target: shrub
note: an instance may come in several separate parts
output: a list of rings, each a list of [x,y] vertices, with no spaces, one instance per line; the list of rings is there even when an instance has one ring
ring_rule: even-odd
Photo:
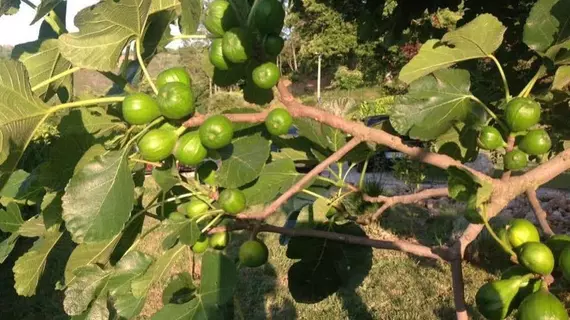
[[[346,66],[340,66],[337,70],[334,75],[333,86],[339,88],[346,90],[352,90],[358,88],[364,84],[363,76],[362,72],[357,69],[353,70],[348,69]]]

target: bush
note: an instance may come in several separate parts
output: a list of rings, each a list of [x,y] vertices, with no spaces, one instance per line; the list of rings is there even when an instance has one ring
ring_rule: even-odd
[[[345,66],[340,66],[337,70],[334,75],[333,86],[339,88],[346,90],[352,90],[358,88],[364,84],[363,76],[362,72],[356,69],[352,71]]]

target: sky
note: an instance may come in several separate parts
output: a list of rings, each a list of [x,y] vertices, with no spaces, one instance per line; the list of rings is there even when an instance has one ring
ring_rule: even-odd
[[[0,19],[0,30],[5,31],[0,33],[0,45],[14,45],[25,42],[36,40],[41,23],[43,20],[38,21],[34,25],[30,25],[35,15],[35,10],[21,2],[20,9],[17,14],[10,16],[3,15]],[[69,0],[68,4],[66,21],[67,27],[70,32],[75,32],[78,30],[73,23],[73,18],[79,10],[98,2],[100,0]],[[31,0],[32,3],[37,4],[41,2],[40,0]],[[17,32],[4,32],[7,30],[17,30]]]

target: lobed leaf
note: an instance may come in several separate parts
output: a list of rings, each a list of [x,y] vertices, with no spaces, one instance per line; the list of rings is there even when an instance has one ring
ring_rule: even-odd
[[[36,14],[34,18],[31,23],[32,25],[41,19],[61,3],[65,1],[66,0],[42,0],[38,6],[36,8]]]
[[[502,42],[504,33],[507,29],[497,18],[490,14],[483,14],[461,27],[445,34],[441,40],[432,39],[425,42],[420,49],[418,54],[407,64],[401,69],[399,79],[407,83],[410,83],[437,70],[444,69],[462,61],[486,57],[498,49]]]
[[[34,41],[20,44],[14,47],[12,54],[12,58],[20,61],[25,65],[30,77],[30,85],[34,87],[44,81],[49,79],[54,76],[66,71],[72,67],[71,63],[62,57],[59,48],[59,43],[57,39],[41,39]],[[48,95],[49,91],[54,92],[61,86],[71,79],[71,75],[59,79],[34,91],[35,94],[41,97],[46,101],[50,99],[52,95]],[[43,0],[42,4],[47,1]],[[40,9],[38,6],[38,14]]]
[[[8,179],[18,163],[23,152],[29,143],[38,126],[43,122],[50,112],[49,108],[31,92],[28,75],[24,65],[20,62],[12,60],[0,60],[0,137],[2,142],[0,144],[0,159],[4,159],[0,164],[0,188],[2,188]]]
[[[78,67],[103,71],[110,71],[114,70],[125,46],[134,39],[142,37],[151,4],[151,0],[125,0],[120,1],[106,0],[82,10],[75,17],[74,23],[79,28],[79,32],[63,34],[59,39],[61,54],[74,65]]]
[[[390,121],[395,130],[402,135],[408,135],[414,139],[429,140],[434,139],[449,130],[454,123],[463,120],[473,111],[475,107],[470,90],[471,85],[469,71],[457,69],[438,70],[432,75],[420,79],[412,83],[407,94],[397,98],[396,103],[393,107]]]

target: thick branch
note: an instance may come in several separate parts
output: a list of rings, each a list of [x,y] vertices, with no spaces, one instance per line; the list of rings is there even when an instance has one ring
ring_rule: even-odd
[[[527,190],[526,194],[529,201],[535,213],[535,215],[543,231],[546,235],[550,236],[555,235],[548,223],[547,218],[547,213],[543,209],[537,197],[536,190],[532,189],[531,190]]]
[[[287,108],[294,117],[303,117],[310,118],[338,129],[355,137],[359,137],[364,141],[374,142],[383,145],[407,155],[412,158],[446,170],[450,166],[457,166],[468,170],[483,180],[488,181],[493,180],[486,175],[464,165],[460,162],[448,156],[431,152],[419,147],[406,146],[400,137],[388,133],[380,129],[372,128],[368,127],[362,123],[347,120],[343,118],[329,113],[323,110],[301,104],[292,96],[287,87],[290,81],[286,80],[281,80],[278,84],[278,88],[280,95],[280,100]]]
[[[371,218],[373,222],[378,219],[382,213],[394,205],[399,204],[405,204],[414,203],[425,199],[439,197],[448,197],[448,189],[446,186],[445,188],[427,189],[413,194],[394,196],[388,197],[384,196],[372,197],[365,195],[363,197],[364,200],[369,202],[384,203],[374,214]]]
[[[447,248],[433,248],[401,240],[381,240],[333,232],[310,229],[300,229],[280,227],[271,225],[263,224],[256,226],[256,223],[248,223],[241,221],[236,221],[235,225],[218,227],[209,231],[210,234],[226,230],[229,231],[258,228],[258,232],[266,232],[277,233],[293,237],[303,237],[322,238],[345,243],[372,247],[382,249],[400,251],[423,257],[439,260],[445,260],[439,254],[435,253],[439,250],[445,253]]]
[[[468,320],[467,310],[466,307],[464,295],[464,284],[462,270],[462,259],[455,259],[450,262],[451,266],[452,278],[452,285],[454,298],[454,302],[456,313],[456,318],[459,320]]]
[[[341,148],[335,152],[305,175],[296,183],[273,202],[263,210],[262,214],[256,215],[240,216],[244,218],[262,220],[266,218],[272,214],[291,197],[298,192],[299,192],[307,185],[319,174],[332,164],[338,161],[361,142],[359,138],[354,138],[349,141]]]

